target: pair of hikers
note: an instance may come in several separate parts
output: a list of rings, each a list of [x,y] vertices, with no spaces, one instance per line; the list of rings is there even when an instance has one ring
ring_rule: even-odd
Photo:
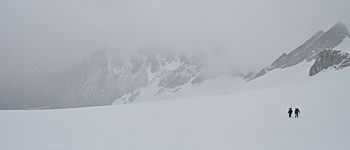
[[[294,113],[295,114],[295,118],[298,118],[300,113],[300,112],[299,108],[295,108]],[[293,113],[293,109],[291,108],[289,108],[288,112],[289,118],[291,118]]]

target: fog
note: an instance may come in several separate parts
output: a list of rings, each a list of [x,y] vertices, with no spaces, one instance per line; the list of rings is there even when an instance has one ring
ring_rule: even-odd
[[[339,21],[345,22],[350,19],[350,0],[294,0],[290,1],[272,0],[143,0],[55,0],[51,1],[43,0],[0,0],[0,62],[1,72],[0,79],[1,83],[12,84],[8,81],[29,82],[43,70],[57,69],[66,66],[80,63],[82,59],[98,49],[116,49],[124,51],[149,50],[177,50],[187,52],[202,52],[218,50],[227,52],[226,59],[219,62],[229,63],[243,71],[256,70],[270,63],[283,52],[291,51],[320,29],[326,30]]]

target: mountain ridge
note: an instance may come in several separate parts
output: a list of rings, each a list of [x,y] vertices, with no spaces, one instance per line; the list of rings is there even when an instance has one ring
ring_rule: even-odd
[[[30,97],[31,103],[21,106],[26,109],[41,108],[63,108],[97,106],[116,104],[125,104],[139,102],[166,100],[232,92],[243,89],[247,86],[255,84],[256,79],[260,78],[271,72],[285,72],[292,73],[293,68],[301,74],[303,74],[295,77],[305,78],[309,75],[315,75],[321,71],[326,69],[330,66],[345,66],[346,63],[340,64],[346,60],[343,55],[337,55],[337,53],[327,53],[326,57],[321,57],[324,50],[331,50],[335,49],[343,51],[350,47],[349,32],[344,23],[337,23],[325,32],[321,30],[318,31],[302,44],[289,53],[284,53],[269,65],[256,73],[252,72],[244,73],[237,71],[229,65],[215,62],[220,59],[218,52],[210,53],[203,53],[192,55],[174,51],[138,51],[131,52],[103,50],[98,50],[87,58],[79,65],[75,66],[63,71],[58,71],[52,72],[51,76],[43,79],[44,83],[32,91],[39,92],[45,98]],[[284,73],[278,73],[271,76],[282,80],[288,80],[289,75]],[[267,85],[264,80],[258,82],[263,82],[268,87],[274,84]]]
[[[253,80],[262,76],[268,73],[269,71],[280,68],[281,69],[294,66],[304,61],[310,61],[314,60],[318,53],[322,52],[323,50],[332,49],[339,45],[345,38],[349,38],[350,35],[348,30],[345,24],[341,22],[338,22],[327,31],[325,32],[321,30],[318,31],[305,42],[301,45],[289,53],[288,54],[284,53],[274,61],[271,65],[266,67],[262,69],[258,72],[251,78],[248,79],[248,81]]]

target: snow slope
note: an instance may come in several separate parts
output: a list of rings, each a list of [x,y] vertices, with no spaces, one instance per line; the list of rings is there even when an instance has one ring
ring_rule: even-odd
[[[350,149],[350,117],[346,116],[350,112],[348,108],[350,104],[348,91],[350,87],[350,68],[337,71],[325,71],[302,82],[282,84],[268,88],[244,91],[213,96],[199,97],[174,101],[151,102],[126,105],[119,105],[90,108],[51,110],[5,111],[0,111],[0,149],[5,150],[94,150],[118,149],[123,150],[217,150],[247,149],[252,150],[260,149],[273,150],[327,150],[331,149],[344,150]],[[287,118],[287,108],[291,105],[301,107],[301,119]],[[279,79],[274,80],[265,78],[261,78],[254,82],[266,82],[281,83]]]
[[[304,82],[310,79],[309,74],[310,67],[314,64],[314,61],[304,61],[292,67],[284,68],[283,69],[279,68],[270,71],[268,75],[262,76],[256,79],[250,81],[240,87],[239,90],[254,90],[263,88],[267,88],[283,86],[297,83]]]
[[[217,95],[226,93],[231,91],[237,89],[244,84],[245,84],[244,80],[238,77],[224,76],[219,76],[212,79],[209,79],[201,83],[196,84],[188,83],[182,86],[175,89],[175,90],[171,89],[172,91],[163,92],[159,92],[159,87],[157,87],[157,84],[152,84],[144,88],[141,88],[141,92],[138,98],[135,102],[142,102],[159,101],[179,99],[187,98],[191,98],[201,96]]]

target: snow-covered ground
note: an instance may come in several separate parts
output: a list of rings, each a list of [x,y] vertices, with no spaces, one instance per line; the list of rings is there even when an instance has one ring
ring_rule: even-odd
[[[175,89],[171,89],[168,91],[164,92],[159,92],[159,88],[156,84],[152,84],[147,87],[141,89],[141,93],[136,101],[137,102],[163,101],[166,100],[174,100],[186,98],[191,98],[201,96],[206,96],[222,94],[236,90],[245,83],[245,81],[238,77],[222,76],[220,76],[215,78],[207,80],[202,83],[198,84],[191,84],[190,82],[174,90]],[[169,89],[165,89],[163,90],[167,90]]]
[[[0,111],[0,150],[104,150],[108,149],[129,150],[227,150],[239,149],[255,150],[259,149],[270,150],[328,150],[332,149],[341,150],[350,150],[350,123],[349,110],[350,69],[346,68],[338,71],[328,70],[309,78],[303,64],[286,70],[276,70],[263,77],[249,83],[251,87],[245,87],[242,91],[212,96],[207,96],[171,101],[141,103],[90,108],[51,110]],[[287,118],[287,108],[291,106],[298,106],[301,110],[301,119]],[[275,83],[267,88],[256,88],[268,83]],[[276,78],[289,72],[285,78]]]
[[[275,87],[284,86],[292,84],[296,84],[302,82],[304,82],[310,79],[309,75],[309,71],[311,67],[314,63],[314,61],[305,61],[301,63],[292,67],[284,68],[282,69],[278,68],[273,70],[262,76],[251,81],[246,84],[240,86],[238,90],[254,90],[258,89]]]

